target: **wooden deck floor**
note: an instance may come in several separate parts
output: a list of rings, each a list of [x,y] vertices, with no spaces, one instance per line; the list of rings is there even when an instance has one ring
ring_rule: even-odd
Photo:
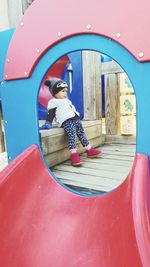
[[[67,161],[62,164],[56,166],[51,169],[59,179],[65,184],[74,189],[78,191],[82,191],[88,193],[92,193],[107,192],[112,190],[124,181],[128,174],[131,169],[133,163],[135,152],[135,145],[113,144],[106,144],[99,148],[102,152],[102,156],[98,158],[93,159],[87,158],[85,153],[81,155],[82,160],[84,165],[77,167],[71,166],[70,161]]]

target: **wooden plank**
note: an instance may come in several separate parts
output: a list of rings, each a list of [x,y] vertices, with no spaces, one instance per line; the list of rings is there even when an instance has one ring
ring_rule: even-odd
[[[94,162],[91,160],[90,162],[89,159],[84,159],[84,167],[87,167],[91,169],[98,170],[102,170],[102,171],[104,170],[108,172],[109,173],[115,172],[116,174],[116,172],[122,174],[122,171],[126,173],[128,173],[129,169],[129,164],[127,164],[127,166],[117,164],[117,166],[115,163],[115,166],[113,161],[113,164],[109,164],[109,170],[108,167],[108,160],[107,163],[103,163],[103,159],[102,161]],[[70,166],[70,162],[68,160],[66,163],[65,161],[63,165]],[[121,165],[121,169],[120,167]]]
[[[111,150],[111,147],[117,149],[115,150],[124,151],[129,151],[133,152],[136,151],[136,146],[131,144],[132,145],[120,144],[111,144],[107,145],[109,144],[107,142],[105,147],[104,145],[104,149],[106,147],[109,151],[109,146],[110,148]]]
[[[118,150],[116,149],[107,148],[105,149],[101,148],[101,150],[103,153],[107,152],[105,153],[109,152],[112,153],[110,152],[114,153],[112,152],[116,153],[115,152],[119,153],[123,153],[126,154],[127,153],[133,156],[135,155],[135,150],[125,149],[127,150],[123,149],[125,150],[121,149],[123,150],[119,149]]]
[[[101,150],[105,150],[103,151],[107,150],[120,151],[124,152],[122,151],[133,151],[131,152],[136,151],[136,146],[134,145],[126,145],[122,144],[124,145],[120,144],[106,144],[101,146]]]
[[[122,177],[115,180],[116,179],[111,179],[106,177],[100,176],[92,176],[82,173],[69,173],[62,170],[57,170],[57,172],[55,171],[56,178],[57,176],[62,179],[76,181],[86,183],[93,185],[107,186],[116,186],[116,184],[120,184],[121,180],[122,182]]]
[[[64,184],[69,186],[69,185],[73,186],[72,185],[77,187],[77,188],[79,187],[80,188],[84,187],[83,188],[91,189],[91,188],[95,190],[97,190],[103,192],[108,192],[110,191],[110,185],[109,187],[101,185],[102,186],[98,185],[98,186],[94,184],[95,185],[93,185],[86,183],[84,185],[83,181],[82,184],[79,180],[79,182],[77,181],[73,181],[69,180],[61,179]],[[112,190],[115,188],[113,187],[111,189]],[[76,190],[77,192],[77,189]]]
[[[120,105],[120,82],[119,75],[121,74],[116,73],[116,133],[119,134],[120,134],[121,130],[121,121],[120,116],[121,118]]]
[[[116,161],[117,160],[119,160],[122,161],[120,160],[125,161],[133,161],[133,157],[131,156],[132,157],[127,156],[129,157],[125,156],[120,156],[105,154],[103,153],[101,157],[102,158],[108,159],[112,159]]]
[[[82,51],[83,73],[83,83],[84,103],[84,119],[87,120],[92,120],[101,119],[101,77],[101,69],[100,64],[101,66],[100,57],[100,53],[93,51]]]
[[[120,115],[119,117],[120,111],[120,101],[118,85],[117,75],[115,74],[105,75],[105,115],[106,133],[108,135],[112,135],[117,134],[120,130]]]
[[[136,154],[134,152],[126,151],[122,151],[124,152],[115,150],[114,151],[112,150],[101,150],[104,152],[101,154],[108,155],[106,154],[110,155],[121,156],[127,156],[132,157]]]
[[[113,151],[105,150],[107,151],[103,151],[100,157],[101,159],[105,158],[109,158],[117,160],[123,160],[128,161],[133,160],[133,158],[135,154],[136,153],[128,152]],[[81,155],[83,156],[81,157],[87,157],[85,153]]]
[[[136,149],[136,146],[134,145],[121,145],[123,144],[115,145],[117,144],[113,145],[114,144],[110,145],[106,144],[107,145],[102,145],[100,149],[105,152],[106,151],[111,151],[109,152],[113,151],[116,152],[125,153],[123,152],[135,153]]]
[[[42,138],[44,137],[48,137],[50,136],[62,134],[64,133],[64,129],[62,128],[57,127],[56,123],[53,123],[53,128],[49,130],[40,130],[40,134]],[[97,120],[91,121],[82,120],[82,124],[84,128],[87,128],[92,127],[98,125],[96,126],[102,127],[102,122],[101,120]],[[39,126],[43,125],[45,122],[45,120],[39,120]]]
[[[111,167],[112,165],[119,166],[117,167],[122,166],[120,167],[124,166],[128,166],[127,167],[132,165],[132,161],[128,161],[118,160],[117,161],[114,159],[113,159],[105,158],[107,159],[103,158],[102,157],[101,161],[97,158],[90,159],[85,157],[84,158],[84,162],[88,161],[89,162],[100,164],[102,163],[107,165],[107,169],[109,165]]]
[[[84,165],[81,167],[75,169],[73,166],[60,165],[60,166],[52,168],[55,173],[66,172],[68,173],[69,171],[70,175],[77,173],[75,174],[79,174],[79,177],[82,174],[89,176],[91,176],[93,180],[96,176],[97,179],[92,181],[96,181],[99,182],[99,177],[108,178],[106,179],[113,180],[119,180],[121,179],[117,177],[122,177],[122,173],[124,175],[126,175],[126,171],[121,171],[117,170],[117,176],[115,172],[110,172],[110,170],[98,169],[91,169],[91,168]],[[98,178],[98,181],[97,180]]]
[[[72,176],[68,173],[64,172],[60,172],[55,175],[57,176],[58,174],[58,178],[61,179],[62,182],[69,185],[77,185],[81,187],[96,189],[102,191],[107,192],[111,190],[112,190],[118,186],[122,183],[122,180],[114,181],[112,180],[111,182],[109,179],[109,182],[106,178],[104,179],[103,180],[98,177],[97,176],[97,181],[95,177],[89,180],[87,176],[85,175],[80,175],[80,178],[78,174],[74,173],[74,176]],[[98,181],[99,183],[96,182]]]
[[[106,62],[102,63],[101,69],[102,73],[102,75],[113,74],[117,73],[121,73],[124,72],[122,68],[121,68],[119,64],[114,61],[110,61],[112,62]]]
[[[134,136],[124,136],[119,134],[109,135],[107,133],[106,138],[106,145],[107,143],[116,144],[131,144],[135,145],[136,143],[136,137]]]

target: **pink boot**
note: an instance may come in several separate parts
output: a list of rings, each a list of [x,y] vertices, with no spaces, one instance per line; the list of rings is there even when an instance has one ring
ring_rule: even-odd
[[[102,152],[101,151],[96,149],[92,147],[88,150],[86,150],[87,156],[91,158],[94,158],[99,156],[99,154],[100,156]]]
[[[71,153],[70,157],[71,161],[71,164],[74,166],[78,166],[82,164],[79,154],[76,152],[72,153]]]

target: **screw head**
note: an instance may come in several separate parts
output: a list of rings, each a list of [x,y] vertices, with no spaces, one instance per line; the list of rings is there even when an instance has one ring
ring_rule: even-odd
[[[139,52],[138,56],[140,57],[138,58],[142,58],[144,55],[144,53],[143,52]]]
[[[37,49],[37,53],[40,53],[40,49]]]
[[[119,39],[121,36],[122,35],[118,32],[117,34],[116,32],[116,37]]]
[[[8,78],[8,75],[6,73],[5,78]]]
[[[28,73],[25,71],[24,74],[26,77]]]
[[[85,27],[89,30],[92,28],[92,25],[89,24]]]
[[[59,36],[57,37],[59,37],[63,36],[62,35],[61,31],[60,33],[59,31],[57,35]]]
[[[7,60],[8,64],[10,61],[9,57]]]
[[[24,26],[24,23],[22,22],[21,21],[20,26]]]

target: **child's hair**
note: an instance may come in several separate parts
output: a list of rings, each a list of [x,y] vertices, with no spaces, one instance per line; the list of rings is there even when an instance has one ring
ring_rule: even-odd
[[[45,80],[44,85],[45,85],[50,88],[49,89],[49,90],[53,96],[63,89],[63,88],[67,88],[68,87],[67,83],[63,80],[58,78],[53,78],[49,80]]]

